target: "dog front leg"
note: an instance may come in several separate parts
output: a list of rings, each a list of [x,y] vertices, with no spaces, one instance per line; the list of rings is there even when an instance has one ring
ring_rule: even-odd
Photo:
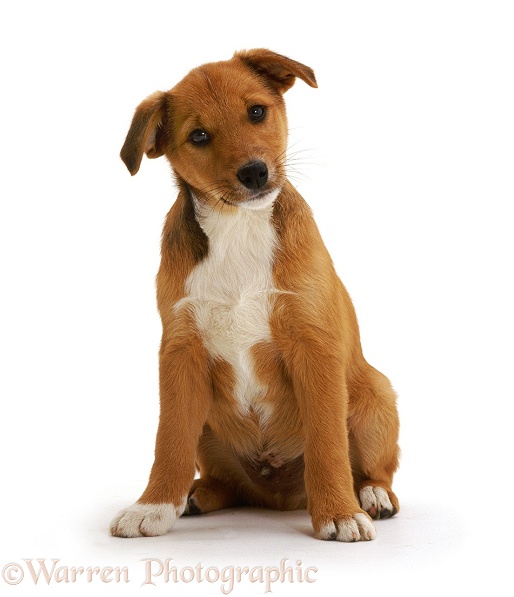
[[[337,346],[330,355],[327,347],[333,343],[302,340],[297,341],[290,357],[290,372],[301,415],[306,441],[304,454],[305,468],[304,476],[309,510],[316,536],[321,539],[347,541],[369,540],[375,538],[375,530],[370,518],[359,506],[354,490],[350,461],[347,425],[348,396],[341,359],[333,355],[338,354]]]
[[[208,377],[207,356],[200,340],[196,337],[178,345],[174,342],[162,344],[160,358],[160,417],[156,441],[155,458],[146,490],[135,504],[119,513],[111,523],[111,535],[122,537],[155,536],[167,533],[185,509],[188,493],[194,478],[196,449],[210,405],[212,392]]]

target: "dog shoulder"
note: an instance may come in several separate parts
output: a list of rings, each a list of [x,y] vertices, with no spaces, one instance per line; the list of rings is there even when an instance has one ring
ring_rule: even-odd
[[[287,182],[275,205],[273,219],[280,245],[280,249],[277,253],[275,263],[275,276],[295,285],[311,287],[315,281],[335,283],[335,272],[331,258],[322,238],[313,216],[311,209],[307,203],[291,183]]]
[[[161,249],[161,262],[157,278],[158,305],[173,305],[184,296],[184,282],[197,263],[204,259],[208,252],[208,239],[198,222],[195,216],[192,198],[186,190],[181,190],[175,202],[167,215],[162,234]]]
[[[351,300],[335,269],[332,259],[325,245],[308,204],[291,184],[287,182],[275,206],[273,216],[279,242],[279,250],[275,253],[274,268],[274,276],[278,288],[285,291],[276,296],[273,323],[274,330],[283,336],[289,335],[289,330],[295,330],[295,334],[307,338],[321,330],[325,339],[332,337],[341,343],[346,338],[345,342],[355,339],[358,333],[355,314]]]

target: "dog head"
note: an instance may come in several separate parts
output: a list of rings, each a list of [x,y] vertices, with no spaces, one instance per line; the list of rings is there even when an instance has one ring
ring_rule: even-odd
[[[285,179],[285,156],[287,141],[287,123],[283,95],[294,83],[297,77],[312,87],[317,87],[313,71],[307,66],[268,50],[258,49],[236,53],[231,60],[206,64],[193,70],[170,91],[153,93],[138,106],[120,156],[132,175],[137,174],[144,152],[150,158],[166,156],[179,180],[184,181],[198,200],[213,206],[238,206],[255,209],[269,205],[278,194]]]

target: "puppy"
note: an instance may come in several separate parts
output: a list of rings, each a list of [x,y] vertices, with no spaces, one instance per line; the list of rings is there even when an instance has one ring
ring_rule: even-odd
[[[316,537],[327,540],[352,541],[373,539],[376,533],[371,519],[393,516],[400,508],[390,484],[398,463],[398,420],[395,394],[387,378],[366,362],[361,350],[358,327],[352,303],[336,272],[306,203],[285,176],[287,125],[283,94],[299,79],[317,88],[314,72],[304,64],[264,49],[237,52],[231,60],[203,65],[193,70],[170,91],[154,93],[138,106],[120,156],[133,176],[138,172],[143,154],[153,159],[165,154],[171,165],[180,191],[163,227],[161,263],[157,278],[157,296],[163,331],[160,353],[160,414],[154,461],[147,488],[135,504],[119,513],[111,525],[111,534],[121,537],[165,535],[182,513],[197,514],[240,505],[287,510],[308,508]]]

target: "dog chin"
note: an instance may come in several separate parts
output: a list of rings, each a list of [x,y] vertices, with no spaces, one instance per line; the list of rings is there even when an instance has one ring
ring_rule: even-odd
[[[258,196],[254,198],[250,198],[246,200],[239,203],[238,206],[244,209],[253,210],[260,210],[265,209],[273,204],[279,194],[281,189],[280,187],[266,193]]]

